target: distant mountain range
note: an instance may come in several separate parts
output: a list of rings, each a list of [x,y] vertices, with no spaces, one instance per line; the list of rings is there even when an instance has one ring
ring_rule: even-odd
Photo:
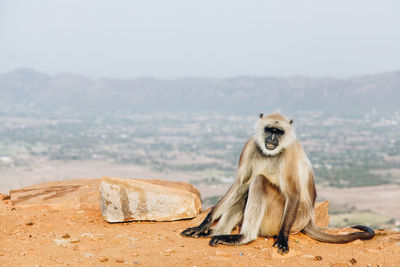
[[[292,112],[308,110],[315,111],[322,111],[329,114],[335,113],[344,115],[361,114],[368,112],[374,109],[380,112],[400,111],[400,71],[358,77],[346,79],[294,77],[289,78],[245,76],[227,79],[187,78],[168,80],[149,78],[140,78],[128,80],[104,79],[90,79],[84,76],[71,74],[61,74],[52,76],[29,69],[19,69],[14,71],[6,73],[0,75],[0,102],[2,106],[19,105],[47,109],[67,108],[82,111],[107,112],[119,111],[140,112],[154,112],[177,111],[185,112],[196,111],[201,111],[244,114],[273,111],[279,109]]]

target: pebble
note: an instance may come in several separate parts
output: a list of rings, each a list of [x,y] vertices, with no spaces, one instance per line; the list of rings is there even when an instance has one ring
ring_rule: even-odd
[[[90,258],[94,256],[92,253],[85,253],[84,256],[86,258]]]
[[[135,252],[131,254],[133,255],[132,256],[136,257],[140,255],[139,254]]]
[[[243,256],[245,254],[243,252],[239,252],[239,256]]]
[[[56,245],[64,247],[68,247],[70,244],[69,240],[65,239],[53,239],[53,240],[56,244]]]
[[[322,260],[322,256],[315,256],[314,259],[318,261],[321,261]]]
[[[61,237],[65,239],[70,238],[70,235],[67,233],[66,233]]]
[[[357,263],[357,260],[355,258],[351,258],[353,259],[350,259],[350,263],[353,264]]]
[[[301,258],[307,258],[314,259],[316,258],[312,255],[304,254],[306,255],[302,255]]]
[[[108,260],[108,258],[106,257],[100,257],[99,260],[101,262],[107,262]]]
[[[75,239],[70,239],[69,242],[72,243],[76,243],[80,242],[80,239],[79,239],[73,238]]]
[[[33,222],[29,222],[25,223],[27,226],[32,226],[33,224]]]
[[[90,233],[83,233],[82,232],[81,237],[85,237],[94,238],[94,235]]]
[[[139,261],[133,261],[134,264],[139,264]]]
[[[118,258],[117,257],[116,262],[120,263],[124,263],[124,259],[120,258]]]

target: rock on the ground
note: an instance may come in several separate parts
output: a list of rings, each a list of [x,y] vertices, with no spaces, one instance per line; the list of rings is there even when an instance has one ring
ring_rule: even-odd
[[[157,180],[143,180],[139,179],[129,180],[105,177],[100,184],[101,208],[103,218],[108,222],[123,222],[139,220],[170,221],[195,217],[201,211],[201,200],[199,192],[191,185],[186,183]]]
[[[328,213],[329,203],[329,201],[325,201],[321,202],[316,202],[315,205],[314,210],[315,218],[315,222],[317,226],[324,228],[328,227],[329,223],[330,217]]]
[[[100,179],[78,179],[73,180],[50,182],[34,185],[19,189],[10,191],[10,196],[12,204],[17,207],[24,207],[47,206],[60,208],[62,206],[67,206],[71,209],[99,210],[99,199],[98,188],[100,183]]]

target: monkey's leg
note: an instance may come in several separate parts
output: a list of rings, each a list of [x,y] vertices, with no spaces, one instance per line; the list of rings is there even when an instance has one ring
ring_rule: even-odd
[[[232,205],[221,217],[215,229],[213,230],[212,235],[223,235],[230,234],[234,228],[234,227],[238,225],[239,223],[243,218],[243,214],[248,195],[248,191],[242,198],[237,201],[236,205]]]
[[[210,227],[213,223],[215,221],[222,217],[226,213],[233,207],[237,205],[238,201],[243,200],[244,196],[247,191],[247,187],[240,184],[240,180],[236,180],[235,182],[224,196],[218,203],[209,213],[203,222],[198,226],[189,228],[183,231],[181,235],[185,237],[206,237],[211,235],[213,231]]]
[[[289,198],[288,196],[285,203],[285,207],[284,214],[280,231],[275,242],[273,246],[278,248],[278,253],[282,254],[290,252],[289,251],[288,240],[290,231],[293,224],[296,218],[297,213],[300,205],[299,194],[289,194]]]
[[[244,214],[243,223],[240,234],[234,235],[221,235],[213,236],[209,243],[212,246],[217,246],[218,244],[235,245],[240,245],[244,244],[249,243],[257,238],[258,234],[262,221],[264,217],[267,204],[267,198],[268,182],[264,176],[258,174],[251,183],[249,189],[247,202],[245,208]]]

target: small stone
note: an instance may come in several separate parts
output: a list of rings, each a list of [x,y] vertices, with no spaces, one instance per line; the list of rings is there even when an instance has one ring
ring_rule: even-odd
[[[350,259],[350,263],[353,264],[357,263],[357,260],[355,258],[351,258],[353,259]]]
[[[25,223],[27,226],[32,226],[33,224],[33,222],[29,222]]]
[[[94,238],[94,235],[90,233],[83,233],[82,232],[81,237],[85,237]]]
[[[20,255],[21,256],[25,256],[27,254],[25,252],[21,252]]]
[[[107,262],[108,260],[108,258],[106,257],[100,257],[99,260],[101,262]]]
[[[243,252],[239,252],[239,256],[243,256],[245,254]]]
[[[175,251],[171,249],[169,249],[165,250],[166,253],[170,253],[175,252]]]
[[[139,256],[139,254],[135,252],[131,254],[133,255],[131,256],[135,257]]]
[[[69,240],[65,239],[56,239],[52,240],[56,243],[56,245],[64,247],[68,247],[70,244]]]
[[[86,258],[90,258],[94,256],[92,253],[85,253],[84,256]]]
[[[69,242],[72,243],[76,243],[80,242],[80,240],[75,238],[74,239],[70,239]]]
[[[224,251],[216,251],[215,256],[229,257],[230,255],[230,254]]]
[[[301,258],[307,258],[314,259],[316,258],[312,255],[304,254],[306,255],[302,255]]]
[[[316,256],[313,258],[317,261],[321,261],[322,260],[322,256]]]
[[[116,262],[120,263],[124,263],[124,259],[120,258],[118,258],[117,257]]]
[[[70,235],[67,233],[66,233],[61,237],[65,239],[70,238]]]
[[[139,264],[139,261],[133,261],[134,264]]]

